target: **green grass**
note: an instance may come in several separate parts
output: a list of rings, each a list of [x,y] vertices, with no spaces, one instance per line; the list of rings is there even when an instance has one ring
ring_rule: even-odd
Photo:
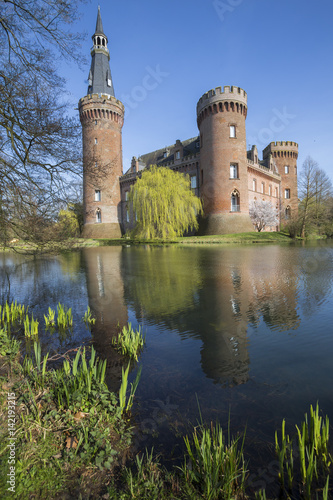
[[[192,236],[184,238],[179,238],[177,243],[188,244],[193,244],[222,243],[268,243],[272,242],[285,243],[289,243],[293,241],[286,233],[280,232],[247,232],[243,233],[227,234],[221,235],[199,236]]]

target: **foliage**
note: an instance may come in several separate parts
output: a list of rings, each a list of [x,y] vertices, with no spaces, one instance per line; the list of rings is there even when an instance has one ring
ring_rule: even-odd
[[[276,208],[272,206],[270,202],[262,200],[258,200],[250,203],[249,210],[249,214],[252,221],[258,232],[262,231],[267,227],[274,227],[274,228],[278,225],[279,221],[278,213]]]
[[[50,328],[52,328],[51,329],[55,327],[55,310],[51,309],[51,307],[49,307],[48,310],[48,316],[44,315],[45,325],[47,329]]]
[[[297,471],[295,467],[296,459],[298,456],[299,473],[302,483],[303,497],[307,500],[314,498],[314,490],[322,489],[324,498],[327,497],[329,478],[327,475],[330,471],[332,463],[332,458],[329,452],[329,420],[327,415],[325,421],[320,415],[319,406],[317,402],[316,408],[310,407],[310,416],[305,413],[305,419],[299,428],[296,424],[296,444],[298,451],[297,455],[293,447],[293,440],[285,432],[285,420],[282,422],[281,445],[279,441],[277,431],[275,434],[275,447],[279,462],[280,471],[279,476],[282,490],[286,490],[290,493],[296,490],[295,479],[297,476]],[[285,473],[287,476],[287,485],[285,482]]]
[[[59,329],[64,331],[65,330],[72,327],[73,325],[73,320],[71,308],[68,309],[68,308],[60,303],[58,303],[57,308],[57,324]]]
[[[38,320],[35,320],[32,315],[31,319],[29,319],[28,313],[24,321],[24,332],[26,337],[37,336],[38,334],[38,328],[39,324]]]
[[[133,330],[130,322],[127,327],[125,324],[120,332],[119,331],[118,337],[113,339],[112,344],[116,346],[116,349],[124,355],[128,356],[133,359],[138,360],[138,356],[144,345],[145,341],[144,337],[142,335],[140,325],[138,330]]]
[[[20,347],[20,342],[15,339],[15,338],[10,336],[6,329],[1,329],[0,327],[0,356],[2,357],[6,357],[6,359],[10,361],[17,357],[15,356],[19,353]]]
[[[240,435],[235,439],[229,437],[226,443],[220,424],[212,425],[208,427],[202,424],[193,431],[191,441],[187,435],[184,439],[188,455],[188,463],[186,459],[182,469],[186,482],[194,488],[194,491],[199,491],[206,500],[212,500],[222,498],[226,500],[233,498],[245,489],[246,469],[243,453],[244,438],[240,442]]]
[[[119,402],[121,413],[128,412],[131,410],[133,404],[134,398],[135,393],[138,386],[139,381],[141,377],[142,366],[139,367],[136,377],[134,381],[131,385],[130,394],[126,405],[126,397],[128,382],[128,377],[130,365],[130,361],[125,371],[122,366],[122,380],[121,385],[119,391]]]
[[[80,235],[79,222],[76,214],[72,209],[71,211],[70,206],[65,210],[60,210],[58,216],[58,223],[56,229],[62,233],[60,234],[66,234],[67,237],[75,237]]]
[[[95,324],[96,320],[96,319],[92,317],[92,314],[89,306],[88,306],[86,311],[85,312],[84,317],[82,318],[85,324],[88,326]]]
[[[153,239],[157,238],[166,239],[171,239],[178,236],[182,236],[186,231],[199,228],[197,218],[202,212],[202,205],[200,199],[193,194],[190,187],[190,177],[182,174],[175,172],[168,168],[153,166],[151,168],[143,171],[142,175],[131,189],[128,201],[128,207],[131,208],[135,222],[134,230],[131,233],[133,237],[144,239]]]

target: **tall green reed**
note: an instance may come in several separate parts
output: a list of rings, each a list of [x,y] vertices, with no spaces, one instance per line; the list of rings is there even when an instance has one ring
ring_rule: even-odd
[[[221,426],[217,423],[209,427],[202,423],[193,432],[191,438],[187,436],[184,439],[188,457],[181,468],[183,473],[185,482],[189,484],[196,492],[200,492],[203,498],[209,500],[213,500],[221,498],[228,500],[233,498],[245,490],[245,483],[247,471],[243,453],[245,432],[242,441],[240,436],[233,438],[230,437],[230,427],[228,433],[228,439],[226,442]]]
[[[138,370],[134,381],[131,385],[130,392],[128,399],[127,398],[128,377],[129,373],[130,365],[130,361],[125,371],[123,366],[122,369],[122,380],[121,385],[119,391],[119,405],[122,413],[130,411],[132,407],[134,400],[134,396],[138,386],[141,375],[142,369],[141,365]]]
[[[112,342],[116,349],[124,355],[129,356],[137,361],[140,352],[143,348],[145,342],[145,338],[142,335],[140,326],[138,330],[133,330],[131,323],[128,323],[128,326],[124,326],[120,332],[117,338],[114,338]]]

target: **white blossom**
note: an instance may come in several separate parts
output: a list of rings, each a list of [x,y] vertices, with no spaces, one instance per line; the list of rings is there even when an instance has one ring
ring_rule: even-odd
[[[279,222],[278,209],[273,206],[269,201],[257,200],[250,203],[249,211],[250,217],[254,225],[259,232],[263,230],[267,226],[277,226]]]

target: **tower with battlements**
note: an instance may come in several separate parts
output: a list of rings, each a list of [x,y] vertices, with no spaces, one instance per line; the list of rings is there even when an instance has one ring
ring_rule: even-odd
[[[254,230],[249,215],[246,140],[246,133],[245,122],[247,114],[247,93],[239,87],[225,85],[224,89],[218,87],[204,94],[199,100],[197,106],[197,122],[200,133],[200,176],[201,194],[205,215],[201,230],[204,234],[219,234],[231,232],[241,232]]]
[[[80,119],[82,126],[83,148],[83,189],[84,223],[83,236],[87,238],[115,238],[121,236],[121,214],[119,177],[123,174],[122,161],[122,128],[124,120],[124,105],[115,97],[109,61],[110,57],[108,46],[108,41],[103,29],[100,8],[98,8],[98,12],[95,32],[93,36],[93,46],[91,50],[91,66],[89,74],[89,82],[87,95],[79,100],[79,106]]]
[[[263,150],[263,158],[273,163],[281,178],[280,190],[281,208],[281,214],[282,218],[287,219],[298,210],[297,177],[298,144],[290,141],[280,141],[271,143]]]

